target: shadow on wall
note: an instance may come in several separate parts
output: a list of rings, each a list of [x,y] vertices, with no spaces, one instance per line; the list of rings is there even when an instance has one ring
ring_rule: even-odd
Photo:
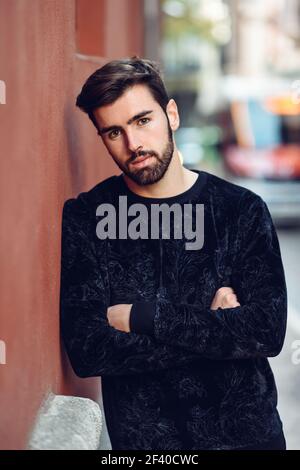
[[[84,153],[82,142],[83,142],[83,136],[82,125],[80,127],[76,113],[75,105],[71,106],[68,102],[65,107],[64,118],[65,133],[67,140],[67,150],[66,154],[68,159],[67,164],[67,171],[70,176],[72,193],[77,195],[81,190],[83,181],[85,181],[84,168],[84,163],[82,160]]]

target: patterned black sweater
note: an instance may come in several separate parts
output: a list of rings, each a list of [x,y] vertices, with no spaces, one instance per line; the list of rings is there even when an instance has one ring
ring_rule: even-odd
[[[278,355],[282,348],[286,330],[287,296],[285,278],[277,235],[268,209],[264,201],[255,193],[204,171],[193,170],[199,174],[191,188],[175,197],[156,199],[139,196],[130,191],[121,175],[108,178],[90,190],[66,201],[63,210],[60,314],[62,336],[73,369],[79,377],[101,376],[104,410],[112,449],[175,450],[236,449],[272,440],[282,432],[282,423],[277,410],[277,392],[273,374],[267,358]],[[131,203],[154,204],[204,204],[204,244],[200,250],[185,250],[185,238],[153,239],[100,239],[95,232],[100,219],[96,214],[97,207],[104,203],[112,204],[118,210],[119,198],[127,195],[128,207]],[[108,306],[123,303],[132,304],[129,334],[109,326],[106,313]],[[212,310],[210,306],[216,292],[221,286],[232,286],[240,303],[240,307]]]

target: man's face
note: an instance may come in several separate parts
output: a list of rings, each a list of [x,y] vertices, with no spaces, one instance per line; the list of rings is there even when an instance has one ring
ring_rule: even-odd
[[[139,84],[127,89],[123,95],[112,104],[97,108],[94,113],[102,139],[108,151],[121,170],[130,178],[139,185],[153,184],[161,179],[167,170],[172,158],[174,149],[173,134],[168,118],[159,104],[152,96],[147,86]]]

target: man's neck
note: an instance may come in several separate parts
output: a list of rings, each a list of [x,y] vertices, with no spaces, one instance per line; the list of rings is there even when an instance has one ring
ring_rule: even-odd
[[[124,174],[124,179],[129,189],[140,196],[152,198],[160,198],[173,197],[186,191],[194,184],[197,179],[198,175],[194,172],[183,167],[177,150],[175,149],[173,157],[167,170],[163,178],[156,183],[143,186],[139,185],[127,176]]]

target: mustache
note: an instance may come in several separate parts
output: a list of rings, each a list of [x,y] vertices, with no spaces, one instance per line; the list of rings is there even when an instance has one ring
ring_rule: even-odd
[[[158,157],[156,153],[156,152],[144,150],[145,151],[141,150],[141,151],[134,153],[132,155],[129,161],[130,162],[134,161],[137,158],[143,156],[153,156],[157,158]]]

